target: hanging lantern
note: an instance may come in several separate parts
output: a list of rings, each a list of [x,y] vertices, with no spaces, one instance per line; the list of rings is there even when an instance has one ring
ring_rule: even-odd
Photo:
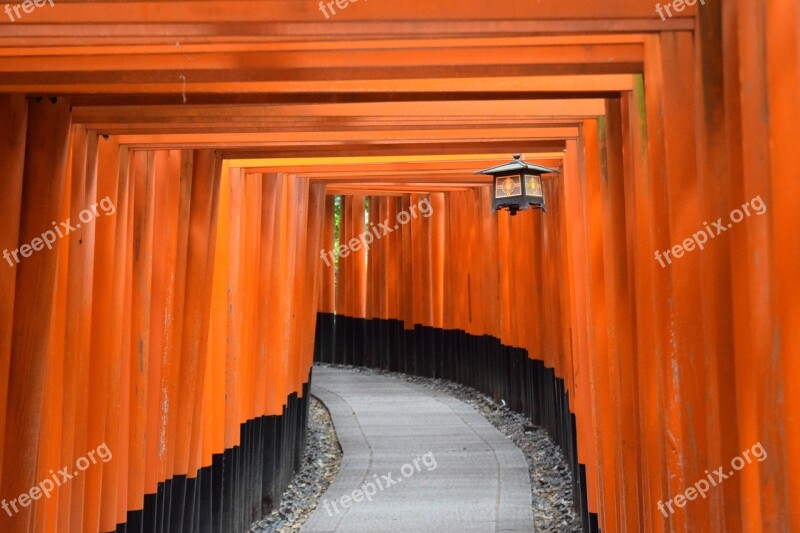
[[[515,154],[512,162],[474,173],[493,176],[493,211],[495,212],[501,209],[508,209],[513,217],[520,210],[526,210],[530,206],[541,209],[546,213],[546,208],[541,175],[560,172],[558,170],[538,165],[526,163],[522,154]]]

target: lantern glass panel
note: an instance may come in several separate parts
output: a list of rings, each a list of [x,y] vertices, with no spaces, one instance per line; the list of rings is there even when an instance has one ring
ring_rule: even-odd
[[[542,198],[543,197],[542,182],[540,176],[532,175],[526,175],[526,192],[527,196],[530,196]]]
[[[512,175],[514,176],[497,177],[495,181],[495,198],[499,199],[504,198],[517,197],[522,196],[522,177],[519,175]]]

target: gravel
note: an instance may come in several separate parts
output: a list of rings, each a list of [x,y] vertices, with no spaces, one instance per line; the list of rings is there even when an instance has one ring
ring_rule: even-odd
[[[251,525],[250,533],[297,532],[308,519],[316,508],[319,497],[326,491],[337,475],[341,464],[342,453],[329,412],[319,400],[311,396],[308,436],[301,469],[292,480],[283,494],[279,507],[268,516]]]

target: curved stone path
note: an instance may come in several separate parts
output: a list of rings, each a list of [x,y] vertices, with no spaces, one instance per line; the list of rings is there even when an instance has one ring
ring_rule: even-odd
[[[461,533],[476,532],[532,532],[531,488],[527,463],[521,451],[470,406],[448,395],[390,378],[338,369],[314,367],[312,393],[324,403],[330,411],[343,452],[341,469],[336,479],[319,501],[317,509],[301,531],[305,533],[412,532]]]

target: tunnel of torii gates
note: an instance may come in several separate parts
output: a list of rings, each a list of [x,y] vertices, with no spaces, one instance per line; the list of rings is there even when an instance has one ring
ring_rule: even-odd
[[[800,277],[798,139],[800,135],[800,8],[794,0],[706,0],[659,16],[652,0],[360,2],[325,18],[314,1],[81,1],[25,2],[14,21],[0,13],[0,249],[8,252],[0,267],[0,532],[239,531],[272,507],[301,461],[312,361],[343,363],[446,378],[475,387],[546,428],[571,464],[574,502],[587,531],[800,531],[800,390],[800,319],[797,284]],[[543,176],[548,211],[491,212],[492,179],[472,172],[508,161],[514,152],[561,172]],[[673,248],[756,197],[766,206],[696,250]],[[692,499],[686,491],[758,444],[768,453]],[[369,230],[376,236],[368,250],[342,247]],[[672,250],[664,267],[653,254]],[[58,476],[75,464],[79,475]]]

